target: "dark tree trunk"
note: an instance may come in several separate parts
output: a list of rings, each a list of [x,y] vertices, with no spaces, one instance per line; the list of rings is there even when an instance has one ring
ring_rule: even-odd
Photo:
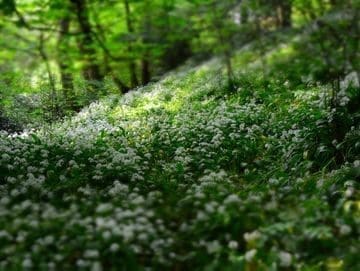
[[[246,6],[245,8],[243,4],[241,4],[240,11],[240,23],[242,24],[246,24],[248,21],[249,16],[249,12]]]
[[[50,109],[51,118],[47,120],[55,120],[58,115],[59,117],[60,110],[59,106],[56,100],[56,87],[54,77],[51,68],[48,56],[45,50],[45,40],[44,33],[40,31],[39,42],[39,46],[38,51],[39,49],[39,54],[45,65],[50,87],[50,92],[51,90],[50,96],[51,100]]]
[[[128,0],[124,0],[125,11],[126,23],[128,31],[129,34],[132,35],[134,34],[134,29],[132,25],[130,10],[130,8]],[[139,85],[136,73],[136,65],[135,61],[131,60],[129,62],[129,69],[130,75],[131,85],[133,88]],[[129,41],[128,50],[129,54],[132,55],[133,53],[132,41]]]
[[[338,4],[338,2],[337,4],[338,0],[330,0],[330,4],[334,7]]]
[[[224,36],[222,29],[222,26],[217,25],[217,29],[220,43],[224,45],[225,43],[226,45],[224,49],[223,54],[223,55],[226,68],[226,71],[228,82],[232,84],[234,77],[233,69],[232,65],[231,56],[232,58],[231,49],[231,45],[229,40],[228,42],[228,38]]]
[[[149,83],[151,79],[150,67],[150,63],[148,59],[148,55],[146,53],[143,57],[142,61],[141,65],[142,63],[142,84],[145,85]]]
[[[103,59],[102,63],[104,74],[105,75],[110,75],[113,81],[116,85],[120,91],[121,93],[125,93],[129,91],[130,89],[121,79],[119,75],[120,74],[114,73],[113,67],[111,65],[110,60],[113,59],[105,45],[100,46],[103,51]],[[97,33],[98,33],[97,40],[101,42],[103,45],[106,39],[105,33],[105,30],[100,23],[97,14],[95,13],[94,19],[95,21]]]
[[[41,58],[45,64],[46,69],[48,77],[50,88],[51,86],[51,91],[54,92],[56,91],[55,84],[52,71],[50,65],[48,56],[45,51],[45,40],[44,35],[41,31],[39,39],[39,54]]]
[[[87,9],[86,0],[70,0],[73,5],[75,13],[76,13],[77,19],[80,29],[82,33],[81,37],[79,41],[79,48],[84,58],[85,62],[83,70],[83,75],[85,79],[93,83],[97,81],[100,82],[104,79],[99,65],[97,62],[96,52],[94,44],[93,31],[90,22]]]
[[[150,62],[150,55],[149,48],[147,47],[151,40],[152,27],[152,23],[150,13],[149,9],[148,11],[147,9],[144,16],[143,27],[142,41],[145,46],[145,51],[143,54],[141,62],[141,74],[142,84],[145,85],[149,83],[151,79]],[[150,4],[147,1],[146,4]]]
[[[231,48],[232,50],[231,38],[224,30],[224,25],[222,19],[224,14],[219,13],[221,14],[214,14],[213,17],[213,24],[214,30],[216,33],[218,39],[218,43],[222,45],[223,47],[222,52],[224,60],[224,63],[226,67],[226,72],[228,81],[231,82],[233,81],[233,70],[231,60]],[[212,2],[212,7],[214,11],[217,10],[216,3],[217,2]]]
[[[120,89],[121,93],[125,94],[125,93],[129,92],[130,89],[118,76],[112,75],[112,78],[114,82],[117,86]]]
[[[74,92],[73,77],[70,71],[69,65],[70,61],[69,57],[66,51],[68,49],[68,45],[66,41],[69,32],[70,22],[70,16],[66,16],[60,20],[59,24],[60,28],[58,39],[58,56],[57,60],[58,62],[61,80],[63,94],[65,99],[67,103],[66,104],[69,108],[73,109],[74,105],[73,102],[74,96]]]
[[[290,0],[281,0],[280,3],[280,17],[281,27],[287,28],[292,26],[291,16],[292,14],[292,5]]]

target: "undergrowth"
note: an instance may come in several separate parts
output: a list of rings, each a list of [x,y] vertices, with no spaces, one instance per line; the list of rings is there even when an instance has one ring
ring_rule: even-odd
[[[238,68],[234,82],[236,89],[230,93],[218,60],[212,60],[199,67],[170,74],[161,81],[120,97],[110,96],[90,105],[75,116],[37,130],[14,134],[0,133],[0,270],[284,270],[358,270],[360,207],[359,195],[360,147],[359,112],[352,104],[357,90],[345,92],[343,103],[336,108],[329,108],[327,100],[330,87],[275,73],[276,66],[291,58],[286,51],[269,53],[267,61],[272,68],[270,73],[261,75],[259,63],[251,54],[251,47],[238,52],[234,61]],[[334,118],[342,121],[344,135],[339,143],[334,136]],[[287,71],[302,70],[295,62]]]

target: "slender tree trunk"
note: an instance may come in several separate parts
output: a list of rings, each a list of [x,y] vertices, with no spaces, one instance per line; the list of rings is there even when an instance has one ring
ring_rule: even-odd
[[[70,18],[68,15],[63,18],[59,21],[60,30],[58,38],[58,56],[57,61],[59,66],[60,76],[62,87],[63,94],[66,101],[66,106],[73,110],[74,107],[74,90],[73,77],[70,71],[70,67],[69,66],[70,60],[66,51],[69,47],[66,41],[69,31],[70,23]]]
[[[226,65],[227,75],[229,82],[232,82],[233,80],[234,75],[232,65],[231,58],[231,54],[230,50],[226,49],[224,53],[225,63]]]
[[[360,86],[360,65],[358,59],[358,55],[360,51],[360,39],[356,37],[360,37],[360,26],[359,22],[360,12],[358,9],[353,9],[353,18],[350,29],[349,29],[352,37],[354,37],[354,41],[352,47],[354,49],[350,49],[351,53],[349,54],[349,58],[351,65],[353,69],[356,73],[358,86]]]
[[[125,14],[127,29],[129,34],[132,35],[134,34],[134,29],[132,24],[131,17],[129,2],[128,0],[124,0]],[[129,69],[130,75],[131,85],[133,88],[139,85],[136,73],[136,65],[135,61],[131,60],[129,62]],[[132,41],[129,41],[128,50],[129,54],[132,55],[133,53]]]
[[[282,10],[283,14],[282,18],[283,16],[282,26],[285,27],[290,27],[292,26],[292,22],[291,18],[292,14],[292,6],[291,1],[285,1]]]
[[[220,17],[219,14],[214,14],[213,21],[213,25],[215,29],[217,36],[218,41],[220,45],[224,46],[224,49],[222,49],[222,52],[226,68],[226,71],[229,83],[231,83],[232,85],[233,79],[233,70],[231,60],[231,43],[229,35],[225,35],[223,30],[224,26],[222,20],[222,13]],[[214,11],[217,10],[216,6],[216,2],[212,2],[212,5],[214,9]]]
[[[338,2],[337,4],[338,0],[330,0],[330,4],[334,7],[338,4]]]
[[[75,13],[76,13],[77,19],[82,35],[79,41],[79,49],[83,56],[85,61],[83,69],[83,77],[91,83],[101,82],[103,79],[103,74],[101,73],[101,69],[97,61],[96,52],[94,44],[93,31],[90,22],[87,9],[86,0],[70,0],[73,5]]]
[[[120,89],[121,93],[125,94],[125,93],[129,92],[130,88],[117,76],[112,73],[112,78],[114,82],[117,86]]]
[[[41,57],[45,64],[46,69],[48,76],[49,83],[52,91],[56,91],[55,83],[49,62],[49,60],[44,48],[45,44],[45,39],[43,34],[41,31],[39,39],[39,53]]]
[[[262,69],[263,77],[265,80],[267,77],[267,65],[265,56],[266,52],[265,46],[262,39],[263,39],[263,30],[260,24],[260,18],[257,16],[255,20],[255,26],[256,32],[255,30],[256,35],[257,47],[260,58],[261,65]]]
[[[121,79],[118,73],[115,73],[112,66],[110,62],[111,59],[113,59],[109,53],[108,49],[104,46],[106,40],[105,31],[105,30],[100,23],[96,12],[94,17],[96,28],[98,34],[97,39],[98,43],[100,40],[100,43],[104,45],[103,46],[100,45],[103,51],[103,66],[104,74],[106,75],[110,75],[113,81],[116,85],[117,86],[121,93],[125,93],[129,91],[130,89]]]
[[[290,27],[292,26],[292,22],[291,18],[292,14],[292,7],[291,0],[280,0],[279,3],[279,7],[278,5],[279,10],[278,15],[280,18],[276,19],[279,21],[279,26],[283,27],[284,28]]]
[[[242,25],[247,23],[249,18],[249,12],[247,7],[242,3],[240,5],[240,22]]]
[[[281,4],[277,4],[279,5],[276,8],[276,12],[275,21],[277,28],[281,28],[282,26],[282,11]]]
[[[142,59],[142,64],[141,62],[142,69],[141,67],[142,73],[142,84],[145,85],[149,83],[151,79],[150,67],[150,63],[148,57],[149,59],[148,53],[145,53]]]
[[[150,36],[152,31],[151,29],[152,27],[151,22],[150,11],[147,9],[145,12],[144,20],[143,25],[143,30],[142,41],[146,48],[141,61],[141,70],[142,84],[145,85],[149,83],[151,79],[150,62],[150,54],[148,46],[150,38],[148,37]],[[147,1],[146,1],[145,5],[149,5],[151,4]]]
[[[41,57],[45,65],[50,87],[51,93],[51,106],[50,104],[51,110],[50,109],[51,116],[51,120],[54,120],[59,110],[58,104],[56,102],[56,89],[55,82],[51,68],[49,61],[48,55],[46,54],[45,47],[45,40],[44,35],[41,31],[39,38],[39,46],[38,48],[40,57]]]
[[[231,57],[231,53],[230,48],[225,48],[223,52],[223,55],[226,68],[226,71],[229,83],[230,82],[234,81],[233,80],[234,75],[232,66]],[[221,44],[227,44],[224,42],[229,42],[227,41],[226,41],[222,33],[221,29],[218,29],[218,32]]]

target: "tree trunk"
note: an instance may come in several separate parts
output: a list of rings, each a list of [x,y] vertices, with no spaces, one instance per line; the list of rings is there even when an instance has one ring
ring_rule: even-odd
[[[55,86],[55,84],[53,76],[49,62],[49,60],[44,48],[45,44],[44,45],[45,41],[44,35],[41,31],[39,39],[39,52],[40,56],[44,62],[48,76],[49,84],[51,88],[52,92],[54,92],[56,91]]]
[[[240,7],[240,22],[242,25],[248,23],[249,16],[249,12],[247,7],[242,3]]]
[[[143,57],[142,61],[141,65],[142,63],[142,84],[145,85],[149,83],[151,79],[150,67],[150,63],[148,59],[148,54],[145,54]]]
[[[48,55],[46,54],[45,47],[45,40],[43,32],[41,32],[39,38],[39,46],[38,48],[40,57],[41,57],[45,65],[50,87],[51,92],[50,95],[51,100],[50,109],[51,118],[48,120],[55,120],[59,112],[59,106],[56,101],[56,89],[55,82],[51,68],[49,61]]]
[[[261,17],[256,15],[254,25],[255,23],[255,30],[254,32],[255,34],[256,50],[260,59],[260,60],[262,71],[264,81],[266,81],[267,75],[267,63],[265,55],[266,54],[266,50],[265,45],[263,41],[264,35],[264,31],[261,25]]]
[[[121,93],[125,94],[125,93],[129,92],[130,88],[117,76],[116,77],[113,73],[112,76],[112,78],[114,82],[117,86],[120,89]]]
[[[150,42],[150,36],[152,31],[152,27],[150,13],[149,9],[146,9],[144,18],[143,25],[142,44],[143,43],[145,47],[145,51],[143,54],[141,62],[141,70],[142,84],[145,85],[149,83],[151,79],[150,62],[150,55],[149,48],[147,47]],[[146,1],[145,5],[149,5],[151,4],[147,1]]]
[[[59,21],[60,30],[58,38],[58,53],[57,62],[58,62],[61,81],[63,94],[66,101],[66,106],[73,110],[74,106],[74,92],[73,77],[70,71],[70,67],[69,66],[70,60],[66,51],[68,49],[68,45],[66,41],[69,32],[70,22],[70,18],[68,15]]]
[[[99,65],[97,62],[96,52],[94,44],[93,33],[92,27],[89,19],[88,12],[86,4],[86,0],[70,0],[73,5],[77,18],[78,23],[82,34],[79,41],[79,49],[83,56],[85,61],[83,69],[83,74],[84,78],[90,82],[94,87],[96,82],[100,82],[104,79]]]
[[[130,8],[128,0],[124,0],[125,13],[126,23],[128,31],[129,34],[132,35],[134,34],[134,29],[132,25],[130,10]],[[129,61],[129,65],[130,79],[132,88],[133,88],[139,85],[136,73],[136,65],[135,61],[131,60]],[[131,56],[133,53],[132,41],[129,41],[128,47],[128,51]]]
[[[292,5],[290,0],[281,0],[279,4],[280,14],[280,21],[281,27],[285,28],[293,26],[292,25],[291,17],[292,13]]]
[[[338,0],[330,0],[330,5],[331,3],[332,7],[336,7],[338,3],[337,4]]]
[[[231,38],[230,36],[225,34],[224,31],[224,27],[225,27],[222,20],[222,14],[214,14],[213,17],[213,23],[214,29],[216,33],[219,45],[223,47],[222,52],[226,68],[226,71],[228,82],[231,83],[233,82],[233,70],[231,60]],[[216,2],[212,2],[212,6],[215,12],[216,8]]]
[[[231,54],[230,50],[226,49],[226,51],[224,53],[225,61],[226,65],[227,75],[229,82],[233,83],[232,82],[234,78],[234,75],[232,65],[231,58]]]

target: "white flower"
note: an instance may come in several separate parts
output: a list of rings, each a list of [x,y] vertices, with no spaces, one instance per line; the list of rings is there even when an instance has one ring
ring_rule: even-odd
[[[64,257],[62,255],[58,254],[57,253],[54,257],[55,260],[59,262],[61,262],[62,261]]]
[[[118,251],[120,247],[117,243],[113,243],[112,245],[111,243],[110,250],[112,252],[117,252]]]
[[[225,211],[225,206],[221,205],[217,208],[217,212],[221,214],[223,214]]]
[[[352,229],[349,225],[345,224],[344,224],[340,226],[340,230],[339,231],[341,235],[347,235],[351,233]]]
[[[197,219],[201,221],[203,221],[207,219],[207,216],[205,212],[201,211],[200,210],[197,214]]]
[[[346,96],[344,96],[340,98],[339,104],[342,106],[343,106],[347,105],[350,100],[350,98]]]
[[[23,268],[27,269],[32,267],[33,265],[33,264],[30,258],[27,258],[23,260],[22,264]]]
[[[76,262],[76,265],[80,267],[86,267],[87,263],[86,261],[82,259],[78,259]]]
[[[49,262],[48,265],[48,269],[50,270],[54,270],[56,268],[56,264],[53,262]]]
[[[207,203],[205,206],[205,210],[209,213],[215,212],[214,211],[215,209],[212,203]]]
[[[11,237],[11,236],[7,231],[3,230],[1,230],[0,233],[0,240],[1,238],[10,239]]]
[[[316,186],[318,189],[322,188],[325,182],[325,180],[323,179],[319,179],[316,184]]]
[[[360,167],[360,160],[355,160],[353,163],[354,166],[356,167]]]
[[[266,210],[276,210],[276,209],[278,206],[277,202],[274,200],[272,200],[265,204],[265,206],[264,206]]]
[[[348,197],[352,197],[352,196],[355,192],[355,191],[354,187],[348,187],[345,192],[345,197],[350,198]]]
[[[134,238],[134,230],[133,226],[129,225],[130,226],[125,226],[122,232],[122,235],[125,241],[127,242]]]
[[[73,166],[77,164],[74,160],[71,160],[68,162],[69,166]]]
[[[102,233],[102,236],[104,240],[109,240],[111,237],[111,232],[110,231],[106,231]]]
[[[257,250],[255,249],[254,249],[247,251],[245,254],[245,259],[247,262],[251,262],[253,260],[257,253]]]
[[[96,250],[86,250],[84,253],[84,257],[87,258],[95,258],[99,257],[99,252]]]
[[[285,267],[289,267],[291,265],[292,261],[292,255],[290,253],[283,251],[281,251],[279,252],[280,266]]]
[[[254,231],[249,233],[245,233],[244,236],[245,241],[250,242],[254,241],[260,238],[261,236],[260,232],[256,230]]]
[[[5,161],[10,160],[10,158],[11,158],[9,154],[5,153],[3,153],[1,157],[3,161],[4,160]]]
[[[224,201],[225,206],[226,205],[234,203],[236,203],[240,202],[240,201],[239,197],[235,194],[233,194],[229,195]]]
[[[91,178],[94,180],[101,180],[102,178],[103,177],[99,175],[95,175]]]
[[[99,213],[104,213],[108,212],[112,210],[112,204],[108,203],[102,203],[101,205],[100,203],[96,209],[96,212]]]
[[[49,235],[50,236],[46,236],[44,239],[44,243],[48,245],[52,244],[54,241],[54,237]]]
[[[269,184],[274,185],[275,185],[279,184],[279,180],[275,178],[271,178],[268,180]]]
[[[207,252],[210,254],[212,254],[216,253],[221,250],[221,246],[219,242],[220,241],[215,240],[211,242],[206,245]]]
[[[91,271],[102,271],[103,269],[100,262],[95,262],[92,264]]]
[[[229,248],[234,250],[238,248],[238,242],[234,240],[231,240],[228,244],[228,246]]]
[[[10,198],[5,196],[4,196],[0,199],[0,203],[4,205],[6,205],[10,202]]]

